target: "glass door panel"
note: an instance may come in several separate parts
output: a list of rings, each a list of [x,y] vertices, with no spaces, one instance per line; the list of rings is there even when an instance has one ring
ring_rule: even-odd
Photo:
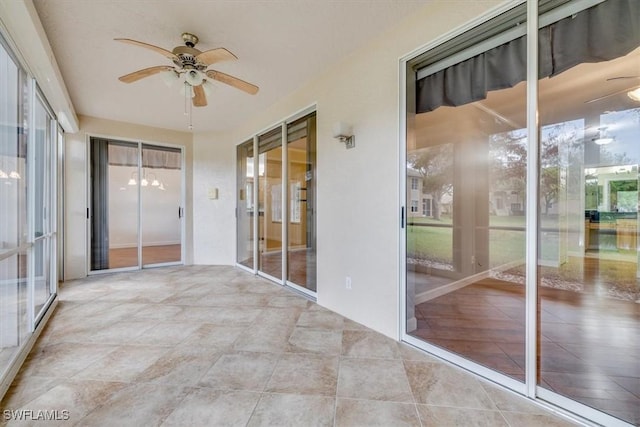
[[[258,235],[259,241],[258,270],[276,279],[282,279],[282,217],[282,131],[279,127],[259,137],[258,181],[259,203],[259,220]]]
[[[640,265],[638,261],[638,174],[640,162],[640,102],[627,94],[640,86],[640,47],[611,61],[580,64],[550,79],[540,80],[540,120],[542,124],[540,147],[540,192],[539,311],[541,315],[539,333],[539,386],[633,424],[640,425]]]
[[[182,222],[183,210],[181,205],[182,195],[182,161],[180,149],[143,144],[141,155],[142,162],[139,181],[141,202],[142,265],[149,265],[180,262],[182,258]]]
[[[91,166],[91,271],[135,267],[139,266],[138,248],[139,242],[138,232],[139,188],[139,157],[138,144],[91,137],[90,153]]]
[[[288,281],[316,292],[316,259],[315,194],[316,144],[315,137],[315,113],[288,125],[288,142],[287,147],[288,153],[288,195],[287,199],[289,216],[288,223],[288,248],[287,253]]]
[[[254,177],[253,139],[242,144],[237,147],[237,234],[237,250],[236,259],[237,263],[254,270],[254,208],[253,203],[254,187],[253,183]]]
[[[413,120],[415,134],[408,140],[406,174],[407,333],[417,338],[522,382],[525,378],[525,187],[527,154],[526,109],[526,84],[520,83],[511,88],[489,91],[483,96],[458,102],[455,106],[442,106],[418,111]],[[442,85],[443,80],[436,76],[428,85]],[[433,88],[436,93],[445,89]]]
[[[33,150],[33,169],[30,173],[33,178],[33,194],[34,220],[32,240],[34,244],[32,251],[33,255],[31,259],[34,264],[34,316],[37,317],[51,295],[51,282],[49,265],[50,256],[51,229],[50,225],[51,217],[51,197],[50,193],[53,183],[51,177],[51,155],[53,143],[52,130],[52,119],[38,96],[34,105],[35,123],[35,138]]]

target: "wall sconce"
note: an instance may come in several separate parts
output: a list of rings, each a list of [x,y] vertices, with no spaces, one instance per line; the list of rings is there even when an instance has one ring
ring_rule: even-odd
[[[337,139],[342,143],[345,143],[346,149],[355,148],[355,138],[352,131],[351,126],[343,122],[336,122],[333,127],[333,137]]]

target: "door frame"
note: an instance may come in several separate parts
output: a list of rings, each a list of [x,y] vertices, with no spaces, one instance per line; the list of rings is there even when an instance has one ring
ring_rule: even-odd
[[[184,265],[186,251],[185,247],[186,231],[186,224],[184,211],[186,202],[186,169],[185,146],[177,144],[167,143],[134,138],[129,138],[97,133],[86,133],[86,148],[85,153],[86,159],[86,222],[85,226],[86,232],[86,245],[85,249],[86,259],[86,267],[87,275],[93,275],[118,272],[131,271],[136,271],[148,268],[152,268],[177,265]],[[98,270],[91,270],[91,258],[90,254],[91,242],[91,203],[92,198],[91,177],[91,163],[90,159],[91,151],[91,138],[100,138],[137,144],[138,154],[138,170],[141,171],[141,151],[143,145],[180,149],[181,163],[180,207],[183,213],[180,219],[180,231],[181,235],[180,240],[181,247],[180,260],[173,262],[151,264],[145,265],[142,261],[142,224],[141,220],[142,202],[140,195],[140,185],[137,186],[138,191],[137,212],[137,222],[138,242],[137,246],[138,252],[138,262],[137,266]]]

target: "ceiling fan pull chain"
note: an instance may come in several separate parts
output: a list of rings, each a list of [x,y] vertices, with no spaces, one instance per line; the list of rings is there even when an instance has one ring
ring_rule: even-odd
[[[187,116],[188,114],[187,108],[188,108],[189,99],[188,95],[189,89],[188,84],[185,80],[184,85],[184,115]]]

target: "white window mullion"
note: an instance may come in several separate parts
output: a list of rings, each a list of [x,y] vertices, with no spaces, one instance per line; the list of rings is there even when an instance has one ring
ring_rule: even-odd
[[[525,374],[527,395],[531,398],[535,397],[537,378],[537,310],[537,283],[538,243],[537,239],[538,231],[538,195],[539,187],[538,176],[539,165],[538,156],[539,129],[538,122],[538,1],[534,0],[527,3],[527,100],[527,129],[528,133],[527,164],[527,174],[526,243],[526,302],[525,317],[526,321],[525,358]]]
[[[282,260],[282,283],[286,284],[288,280],[288,276],[287,272],[288,268],[288,228],[289,218],[288,203],[289,191],[287,183],[288,183],[288,158],[287,125],[284,121],[281,126],[282,150],[282,165],[281,174],[282,178],[281,187],[282,185],[281,192],[282,196],[281,201],[281,219],[282,223],[281,236],[282,242],[281,246]]]
[[[35,331],[35,314],[34,310],[35,296],[35,258],[34,251],[35,247],[34,243],[35,229],[35,201],[36,197],[35,178],[35,146],[36,142],[35,121],[35,111],[36,99],[35,80],[31,79],[28,86],[28,92],[29,106],[27,116],[27,168],[27,231],[26,244],[28,245],[27,252],[27,315],[29,332]]]
[[[253,138],[253,189],[252,193],[253,213],[253,268],[254,274],[257,274],[259,266],[258,264],[260,236],[259,229],[259,155],[259,138],[257,134]]]

